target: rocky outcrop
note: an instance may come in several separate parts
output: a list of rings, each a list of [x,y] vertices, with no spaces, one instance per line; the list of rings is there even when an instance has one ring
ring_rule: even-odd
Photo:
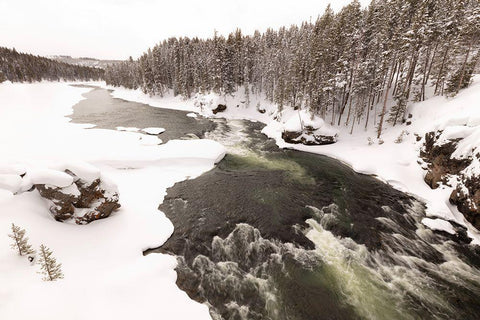
[[[471,161],[467,159],[455,159],[451,157],[452,154],[456,149],[459,139],[451,140],[447,143],[439,144],[436,143],[441,135],[442,131],[436,131],[432,132],[428,132],[425,136],[424,146],[420,154],[423,159],[428,163],[428,171],[424,178],[425,182],[433,189],[437,188],[442,183],[447,185],[449,184],[448,179],[449,175],[457,175],[468,166]]]
[[[320,131],[315,129],[312,127],[306,126],[303,131],[288,131],[286,130],[282,132],[282,139],[288,143],[297,144],[301,143],[307,145],[323,145],[335,143],[337,139],[337,134],[331,135],[327,135]]]
[[[426,134],[425,139],[424,146],[421,152],[421,156],[428,165],[427,172],[424,179],[429,186],[434,189],[443,184],[448,186],[455,187],[449,198],[450,203],[457,206],[458,210],[463,214],[470,223],[478,229],[480,229],[480,176],[465,172],[467,167],[472,163],[473,158],[458,159],[451,156],[456,151],[457,145],[462,139],[455,139],[439,142],[442,131],[434,131]],[[475,154],[476,160],[480,159],[480,154]]]
[[[73,184],[62,188],[44,184],[36,184],[35,187],[43,198],[47,199],[49,203],[49,209],[53,216],[58,221],[64,221],[72,218],[78,224],[86,224],[96,220],[108,217],[114,211],[120,207],[118,193],[115,187],[105,183],[99,178],[91,182],[86,181],[78,177],[67,169],[65,172],[73,176],[74,180]]]
[[[57,221],[63,221],[72,218],[75,212],[75,208],[73,204],[77,202],[80,195],[72,193],[76,188],[69,187],[65,188],[61,188],[47,185],[43,184],[36,184],[35,187],[43,198],[48,199],[50,202],[49,210]]]
[[[216,108],[212,110],[213,114],[217,114],[218,112],[222,112],[226,110],[227,108],[228,107],[224,104],[218,104]]]
[[[478,229],[480,229],[480,176],[466,177],[463,174],[460,181],[452,192],[449,199],[450,203],[456,205],[459,211],[463,213],[468,221]]]

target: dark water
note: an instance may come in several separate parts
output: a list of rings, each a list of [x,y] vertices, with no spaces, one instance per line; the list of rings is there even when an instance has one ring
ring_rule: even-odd
[[[117,127],[136,127],[140,129],[151,127],[161,127],[167,129],[159,136],[164,143],[172,139],[177,139],[183,137],[187,134],[193,134],[198,137],[203,137],[204,133],[212,130],[216,127],[213,122],[202,118],[196,119],[185,116],[188,112],[155,108],[145,104],[137,103],[115,98],[113,98],[108,90],[93,87],[91,91],[83,95],[86,99],[79,102],[74,108],[74,112],[70,117],[74,123],[88,123],[95,124],[97,128],[114,129]]]
[[[229,152],[217,167],[197,178],[178,183],[171,188],[160,208],[175,225],[174,233],[162,247],[146,251],[174,254],[178,257],[178,286],[193,299],[208,304],[214,319],[477,319],[480,312],[480,250],[470,245],[465,230],[459,225],[455,236],[425,229],[420,222],[424,215],[424,207],[421,202],[371,177],[355,173],[348,166],[327,157],[289,150],[279,150],[274,143],[259,132],[263,125],[246,121],[186,119],[200,122],[187,128],[171,128],[170,138],[177,138],[194,131],[227,145]],[[166,118],[177,126],[183,125],[185,113],[158,109],[117,99],[108,99],[108,95],[94,90],[75,110],[74,121],[98,124],[103,127],[130,126],[138,127],[157,126],[168,128],[161,121]],[[109,106],[98,112],[96,103]],[[81,109],[83,121],[76,116]]]

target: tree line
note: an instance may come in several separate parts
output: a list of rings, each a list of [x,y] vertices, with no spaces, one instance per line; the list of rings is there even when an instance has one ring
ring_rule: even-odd
[[[7,80],[14,82],[32,82],[44,80],[54,81],[63,80],[67,80],[71,81],[78,80],[86,81],[91,80],[99,80],[103,79],[104,73],[103,69],[89,67],[69,64],[30,54],[20,53],[13,49],[9,49],[4,47],[0,47],[0,82]]]
[[[350,133],[357,127],[376,126],[379,138],[385,121],[396,124],[406,120],[409,103],[421,101],[430,95],[453,95],[468,85],[480,57],[480,6],[478,0],[374,0],[365,9],[355,0],[335,14],[329,6],[315,22],[304,22],[299,26],[283,27],[277,30],[269,29],[262,33],[257,31],[252,35],[243,35],[239,29],[225,37],[215,33],[211,39],[190,38],[184,37],[165,40],[147,51],[137,61],[132,59],[106,68],[105,79],[108,84],[135,89],[140,88],[146,93],[160,96],[168,92],[188,98],[197,93],[214,92],[223,96],[242,90],[248,105],[251,94],[263,94],[281,110],[284,106],[307,108],[335,125],[350,126]]]

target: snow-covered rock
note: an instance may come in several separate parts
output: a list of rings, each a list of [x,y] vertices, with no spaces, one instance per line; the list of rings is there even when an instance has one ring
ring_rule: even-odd
[[[327,124],[325,122],[321,117],[311,114],[305,110],[300,110],[297,112],[292,114],[283,125],[282,137],[285,142],[290,143],[301,143],[307,145],[318,145],[331,144],[337,142],[338,130]]]
[[[455,121],[455,125],[451,127],[445,127],[444,130],[433,131],[426,134],[424,145],[421,152],[422,157],[428,164],[428,170],[425,176],[425,181],[431,188],[435,189],[441,184],[449,186],[454,188],[451,193],[449,199],[450,203],[457,206],[458,209],[473,226],[480,230],[480,170],[478,170],[480,159],[480,138],[465,142],[465,139],[469,140],[472,135],[478,130],[477,127],[471,128],[467,126],[458,126],[458,121]],[[467,143],[468,147],[464,147]]]
[[[33,185],[48,185],[60,188],[67,187],[71,185],[74,180],[72,176],[64,172],[56,170],[48,169],[37,169],[28,171],[27,175]]]
[[[426,218],[422,219],[422,224],[433,230],[443,231],[448,233],[454,235],[456,232],[451,223],[447,221],[441,219],[437,219]]]
[[[85,174],[87,167],[78,168],[72,168],[68,167],[64,172],[72,178],[72,183],[64,187],[48,184],[40,184],[36,183],[35,187],[42,197],[46,199],[49,206],[49,210],[53,216],[58,221],[64,221],[73,218],[77,224],[86,224],[96,220],[108,217],[112,212],[120,207],[117,187],[111,183],[103,183],[100,177],[93,180],[86,180],[76,175],[72,170]],[[93,174],[86,175],[91,178]]]

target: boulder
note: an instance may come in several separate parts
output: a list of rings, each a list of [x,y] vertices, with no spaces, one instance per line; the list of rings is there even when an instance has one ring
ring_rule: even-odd
[[[433,189],[437,188],[442,183],[448,185],[448,175],[454,175],[458,174],[469,165],[471,161],[467,159],[456,159],[451,157],[452,154],[456,149],[459,139],[450,140],[449,142],[441,144],[435,144],[443,131],[437,131],[433,132],[430,132],[425,135],[425,139],[424,146],[420,154],[424,161],[428,163],[428,170],[423,180]]]
[[[68,189],[75,189],[70,186],[65,188],[55,187],[50,185],[40,184],[36,184],[35,187],[43,198],[47,199],[49,203],[49,209],[56,221],[64,221],[73,217],[75,210],[73,203],[77,202],[79,199],[79,194],[72,192],[73,190]]]
[[[428,132],[425,136],[425,142],[420,154],[424,161],[428,163],[428,168],[424,180],[433,190],[441,184],[450,185],[450,180],[456,181],[455,189],[451,193],[449,199],[450,203],[457,206],[457,208],[473,226],[480,230],[480,176],[465,173],[465,169],[472,163],[473,159],[469,158],[461,159],[453,158],[452,154],[456,151],[458,143],[462,140],[461,138],[444,141],[441,140],[442,131],[438,131]],[[476,154],[477,160],[480,160],[480,154]],[[455,177],[455,179],[450,178]]]
[[[316,130],[311,127],[305,127],[303,131],[288,131],[286,130],[282,132],[282,139],[288,143],[297,144],[301,143],[307,145],[323,145],[335,143],[337,139],[338,135],[335,133],[330,135],[326,134],[320,130]]]
[[[282,139],[283,138],[285,142],[296,144],[301,143],[307,145],[318,145],[331,144],[337,142],[338,130],[325,122],[323,118],[311,113],[307,110],[299,110],[290,114],[283,125]]]
[[[43,198],[47,199],[49,203],[49,210],[57,221],[64,221],[72,218],[78,224],[86,224],[96,220],[108,217],[114,211],[120,207],[118,192],[115,186],[105,183],[99,178],[92,181],[87,181],[78,177],[72,171],[66,170],[64,171],[73,177],[73,182],[70,186],[64,187],[59,187],[43,184],[35,184],[35,187]]]
[[[213,114],[217,114],[218,112],[222,112],[226,110],[227,106],[223,104],[218,104],[216,108],[212,110]]]
[[[456,188],[452,192],[449,199],[450,203],[457,206],[458,210],[463,213],[467,220],[475,227],[480,230],[480,177],[477,176],[469,177],[468,178],[462,175],[461,178],[461,182],[457,184]]]

